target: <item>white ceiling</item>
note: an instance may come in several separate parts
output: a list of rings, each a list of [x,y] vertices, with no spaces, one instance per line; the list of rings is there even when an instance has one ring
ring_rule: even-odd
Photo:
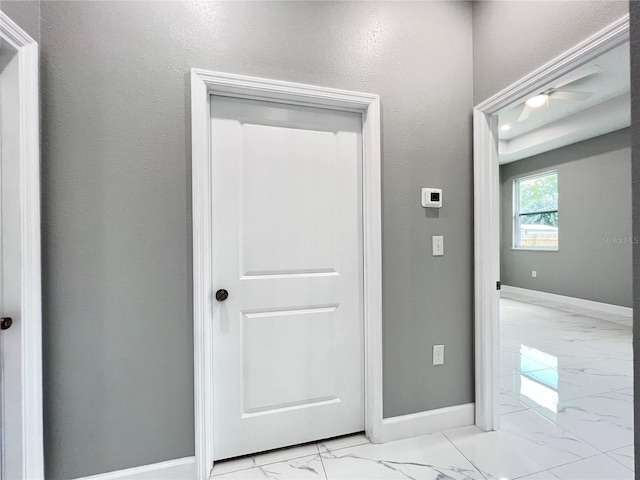
[[[602,55],[590,63],[563,77],[568,78],[583,69],[595,64],[600,68],[599,72],[560,88],[559,90],[594,93],[589,99],[582,101],[549,99],[548,105],[533,110],[528,118],[521,122],[516,122],[524,107],[523,104],[510,107],[499,113],[499,126],[510,125],[511,129],[507,131],[500,131],[499,141],[500,160],[501,164],[523,159],[544,152],[611,132],[630,125],[630,73],[629,44],[626,43]],[[563,78],[540,90],[542,91],[561,83]]]

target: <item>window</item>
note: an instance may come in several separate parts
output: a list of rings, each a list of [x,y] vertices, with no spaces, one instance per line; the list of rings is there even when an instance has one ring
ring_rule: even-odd
[[[556,171],[553,171],[517,179],[514,182],[514,248],[546,250],[558,250],[558,176]]]

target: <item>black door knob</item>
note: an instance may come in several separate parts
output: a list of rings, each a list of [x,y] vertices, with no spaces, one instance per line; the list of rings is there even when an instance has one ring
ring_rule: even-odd
[[[216,300],[220,302],[225,301],[228,297],[228,291],[224,289],[220,289],[216,292],[215,296]]]
[[[2,317],[0,320],[0,328],[1,330],[5,330],[11,327],[13,322],[11,317]]]

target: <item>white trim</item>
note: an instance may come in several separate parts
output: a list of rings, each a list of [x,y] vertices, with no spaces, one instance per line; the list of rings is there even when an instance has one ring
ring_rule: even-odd
[[[191,69],[191,82],[192,172],[194,303],[195,446],[198,479],[207,479],[213,463],[212,340],[211,317],[212,308],[211,263],[210,253],[212,248],[210,162],[209,153],[210,125],[209,104],[211,94],[257,99],[359,112],[363,114],[363,208],[365,377],[365,430],[368,437],[375,443],[381,442],[382,410],[382,334],[381,215],[380,116],[380,101],[378,95],[325,88],[321,87],[196,69]]]
[[[523,288],[504,285],[502,291],[516,294],[538,299],[551,301],[579,307],[592,309],[600,312],[632,317],[633,313],[633,308],[627,307],[584,299],[556,294]]]
[[[483,430],[494,430],[499,428],[499,296],[495,285],[499,278],[499,246],[500,240],[498,175],[498,130],[497,113],[504,108],[521,102],[547,85],[604,53],[629,40],[629,16],[628,14],[478,105],[474,109],[474,200],[475,334],[475,345],[476,425]]]
[[[533,93],[537,93],[541,89],[575,69],[589,62],[604,53],[628,41],[629,37],[629,14],[625,15],[598,32],[568,50],[481,103],[473,108],[487,114],[494,114],[507,107],[523,101]]]
[[[498,181],[499,175],[497,133],[498,129],[498,116],[487,115],[474,108],[474,259],[475,271],[474,275],[475,289],[474,293],[475,329],[475,360],[476,376],[475,385],[476,425],[483,430],[495,430],[499,428],[499,344],[499,297],[496,283],[499,278],[499,253],[500,243],[499,220],[499,198]]]
[[[428,411],[383,419],[382,426],[381,442],[387,442],[424,435],[470,425],[474,424],[475,407],[473,402],[466,404],[442,408]]]
[[[195,480],[196,476],[196,457],[187,457],[178,459],[116,471],[84,477],[75,480],[113,480],[117,479],[122,480]]]
[[[20,144],[19,151],[21,175],[20,186],[22,243],[21,247],[22,259],[22,308],[20,325],[22,329],[22,381],[23,389],[22,396],[23,433],[22,440],[23,478],[44,478],[42,395],[41,299],[40,195],[39,101],[39,55],[38,44],[4,13],[0,11],[0,37],[16,47],[19,62],[20,122]]]

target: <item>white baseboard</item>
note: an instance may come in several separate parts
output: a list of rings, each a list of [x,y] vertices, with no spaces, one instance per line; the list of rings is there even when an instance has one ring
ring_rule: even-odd
[[[196,470],[195,457],[186,457],[178,459],[117,471],[85,477],[76,480],[156,480],[196,480]]]
[[[503,285],[501,288],[504,292],[517,294],[534,298],[558,302],[580,307],[589,308],[606,313],[610,313],[627,316],[632,316],[634,312],[632,308],[577,298],[522,288]]]
[[[475,403],[466,404],[384,419],[382,423],[380,443],[382,443],[429,434],[463,426],[473,425],[475,421]],[[196,480],[196,457],[186,457],[179,459],[91,476],[79,478],[75,480]]]
[[[442,408],[434,410],[383,419],[381,431],[381,443],[424,435],[464,426],[473,425],[475,422],[475,403],[469,403],[461,405]]]

